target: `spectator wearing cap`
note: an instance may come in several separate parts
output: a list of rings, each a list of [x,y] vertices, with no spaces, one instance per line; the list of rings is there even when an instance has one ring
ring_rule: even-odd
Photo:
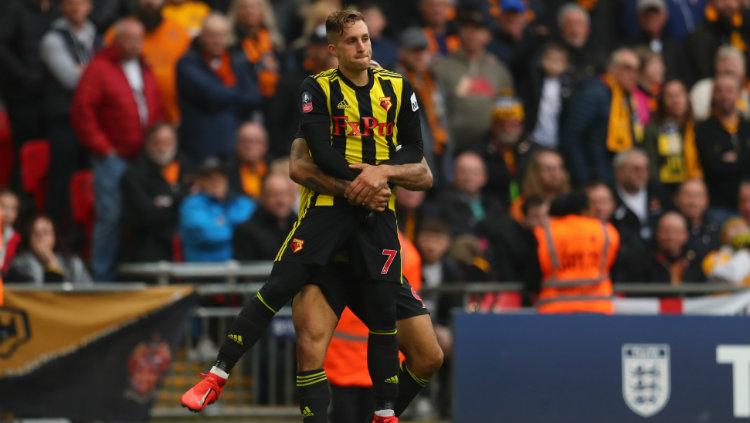
[[[229,178],[230,188],[233,192],[242,193],[254,199],[258,199],[262,191],[262,180],[268,172],[268,166],[266,160],[266,156],[268,149],[268,135],[262,124],[255,122],[245,122],[238,128],[236,139],[236,155],[230,160],[229,171]]]
[[[309,75],[313,75],[337,66],[336,58],[328,52],[325,25],[319,25],[309,36],[303,46],[299,47],[288,52],[279,82],[277,86],[277,94],[268,100],[264,110],[266,126],[271,142],[269,146],[270,157],[275,158],[289,155],[291,144],[299,127],[299,116],[298,91],[303,80]]]
[[[488,47],[488,51],[494,54],[503,63],[507,65],[516,81],[526,78],[535,49],[534,40],[527,28],[530,23],[531,14],[524,0],[500,0],[500,8],[495,17],[497,27],[493,34],[492,41]]]
[[[233,257],[232,241],[235,227],[249,219],[253,213],[256,206],[255,202],[245,195],[236,195],[229,191],[228,177],[221,161],[214,157],[206,158],[198,169],[195,187],[196,192],[185,199],[180,207],[179,231],[182,239],[185,262],[217,262],[229,260]]]
[[[218,156],[226,159],[234,153],[234,137],[240,122],[249,118],[260,102],[260,94],[249,64],[243,51],[229,50],[230,25],[227,19],[220,14],[212,14],[205,19],[201,33],[193,46],[180,60],[177,67],[177,80],[182,121],[180,128],[181,147],[187,156],[196,163],[210,156]]]
[[[670,37],[679,43],[684,43],[687,38],[696,28],[702,24],[705,18],[705,10],[706,0],[696,0],[692,1],[676,0],[664,0],[667,11],[667,19],[664,31]],[[621,15],[623,19],[622,27],[627,32],[628,36],[635,36],[639,30],[638,19],[638,7],[641,0],[628,0]]]
[[[141,262],[168,261],[175,260],[174,242],[177,231],[179,204],[187,194],[188,186],[187,176],[191,169],[186,160],[177,154],[178,143],[175,129],[168,124],[158,123],[146,130],[144,152],[130,164],[122,179],[123,213],[123,261]]]
[[[491,109],[501,91],[513,92],[513,79],[508,69],[486,50],[492,36],[483,16],[479,11],[467,11],[460,16],[459,27],[460,49],[443,58],[435,64],[434,70],[440,85],[446,90],[446,102],[451,138],[457,152],[476,147],[489,129],[491,121]]]
[[[669,14],[665,0],[637,0],[637,23],[638,32],[631,36],[627,44],[633,48],[645,48],[654,53],[662,55],[666,68],[666,78],[683,78],[689,77],[687,70],[688,66],[684,49],[684,44],[669,34],[666,29]]]
[[[242,261],[267,260],[273,260],[297,218],[294,208],[295,197],[293,192],[289,190],[289,177],[278,173],[271,173],[262,180],[262,193],[259,199],[259,207],[252,215],[250,219],[236,227],[233,237],[233,249],[234,259]]]
[[[534,144],[545,147],[556,149],[559,144],[561,129],[561,119],[565,115],[574,91],[574,80],[568,60],[568,51],[561,44],[551,43],[544,46],[538,63],[533,66],[531,75],[526,78],[521,91],[526,112],[525,128]]]
[[[452,147],[449,136],[445,104],[445,96],[430,66],[435,56],[428,48],[428,41],[422,30],[417,27],[410,27],[403,31],[400,38],[399,61],[395,70],[407,77],[419,99],[423,139],[425,147],[424,153],[430,167],[433,171],[434,177],[433,191],[437,192],[444,186],[450,173],[450,163],[452,156]]]
[[[265,100],[274,96],[280,76],[280,65],[278,59],[278,52],[284,48],[284,41],[276,26],[276,21],[270,3],[266,0],[234,0],[230,5],[229,18],[233,25],[234,34],[237,40],[238,47],[243,51],[255,74],[259,91]]]
[[[459,38],[453,31],[453,19],[455,16],[455,0],[419,0],[419,9],[423,24],[422,29],[428,41],[428,48],[432,54],[439,56],[444,56],[459,49],[460,45]]]
[[[101,44],[95,25],[87,19],[92,9],[91,0],[62,0],[60,6],[63,16],[53,22],[51,28],[42,39],[40,50],[41,59],[45,66],[47,74],[44,91],[44,101],[45,119],[47,123],[51,157],[56,158],[50,162],[49,181],[49,189],[46,205],[47,211],[56,222],[60,223],[63,228],[70,224],[71,218],[70,214],[69,185],[72,174],[81,167],[89,165],[85,152],[76,137],[70,122],[70,108],[74,92],[85,67]]]
[[[82,75],[71,105],[71,122],[79,140],[93,156],[93,164],[96,219],[93,232],[91,258],[93,275],[96,281],[113,281],[115,276],[114,268],[118,255],[118,241],[120,237],[121,197],[120,184],[129,160],[138,155],[142,149],[145,129],[164,118],[162,103],[155,77],[141,56],[145,28],[138,20],[127,18],[116,24],[114,43],[96,54]]]
[[[398,45],[383,33],[388,25],[388,20],[379,6],[374,3],[367,3],[362,7],[361,12],[364,16],[365,22],[369,31],[372,48],[372,59],[379,63],[384,68],[389,69],[393,69],[398,59]]]
[[[750,38],[746,13],[742,9],[742,3],[738,0],[707,0],[705,11],[706,20],[691,33],[687,41],[687,54],[690,68],[693,72],[691,81],[694,81],[711,76],[713,60],[719,47],[726,44],[730,44],[744,55],[748,50],[748,44]]]
[[[581,185],[593,179],[599,179],[607,183],[613,183],[612,158],[615,154],[629,149],[643,140],[643,126],[632,109],[632,94],[636,87],[640,62],[638,57],[631,49],[621,48],[613,52],[610,58],[607,73],[600,79],[589,80],[572,100],[560,139],[560,148],[564,153],[574,184]]]
[[[492,108],[492,123],[486,139],[478,146],[477,151],[482,157],[486,166],[488,174],[488,181],[484,188],[485,194],[498,199],[504,207],[508,207],[513,198],[518,197],[518,184],[517,179],[520,175],[521,163],[529,152],[531,145],[527,140],[523,139],[524,129],[523,130],[524,110],[521,101],[512,96],[501,96]]]

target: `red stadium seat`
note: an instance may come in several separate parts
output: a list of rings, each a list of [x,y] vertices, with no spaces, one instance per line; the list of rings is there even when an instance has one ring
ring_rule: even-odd
[[[10,180],[14,164],[14,157],[15,157],[11,134],[11,130],[7,112],[4,110],[0,110],[0,187],[6,187],[10,184]]]
[[[88,256],[89,247],[93,231],[95,213],[94,204],[95,200],[93,184],[93,172],[88,169],[76,171],[71,178],[70,185],[70,197],[71,211],[73,222],[83,227],[86,240],[85,255]]]
[[[43,210],[48,190],[48,180],[50,157],[49,140],[41,139],[33,139],[24,143],[20,150],[21,181],[23,190],[33,197],[37,211]]]

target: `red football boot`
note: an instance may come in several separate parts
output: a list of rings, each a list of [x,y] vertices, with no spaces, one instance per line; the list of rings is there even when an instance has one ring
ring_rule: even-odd
[[[398,417],[394,416],[389,416],[385,417],[374,415],[373,414],[373,418],[372,423],[398,423]]]
[[[182,395],[181,400],[181,405],[194,412],[200,411],[210,404],[218,400],[221,393],[222,387],[226,384],[227,380],[213,373],[200,373],[203,379]]]

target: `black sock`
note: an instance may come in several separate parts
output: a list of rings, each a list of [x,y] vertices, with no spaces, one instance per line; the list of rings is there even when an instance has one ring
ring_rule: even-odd
[[[328,423],[328,409],[330,401],[330,389],[326,375],[323,369],[308,371],[301,371],[297,373],[296,384],[298,393],[300,400],[300,410],[302,414],[304,423]]]
[[[258,295],[244,305],[240,313],[235,319],[230,329],[219,350],[218,359],[215,365],[228,373],[242,356],[249,349],[262,337],[275,313],[275,312],[268,307]]]
[[[429,380],[421,378],[413,374],[407,366],[407,364],[405,360],[400,367],[399,375],[398,396],[395,405],[395,413],[397,417],[404,411],[420,391],[426,387],[429,382]]]
[[[373,384],[375,399],[375,410],[394,409],[399,387],[398,350],[396,335],[396,328],[392,330],[371,330],[368,337],[368,367]]]

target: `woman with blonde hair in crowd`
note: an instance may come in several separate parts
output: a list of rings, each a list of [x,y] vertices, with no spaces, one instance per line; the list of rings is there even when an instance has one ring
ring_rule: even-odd
[[[277,28],[274,12],[268,0],[234,0],[230,7],[228,16],[232,25],[237,45],[245,54],[246,58],[254,66],[259,88],[262,95],[267,98],[274,96],[280,75],[280,69],[277,54],[284,49],[284,40]]]

